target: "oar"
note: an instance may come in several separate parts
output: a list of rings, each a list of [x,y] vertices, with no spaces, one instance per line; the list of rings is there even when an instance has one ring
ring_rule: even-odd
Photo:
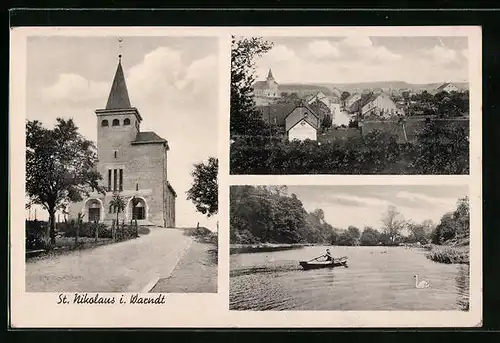
[[[325,255],[320,255],[322,256],[319,256],[311,260],[310,260],[306,262],[311,262],[320,258],[324,256]]]

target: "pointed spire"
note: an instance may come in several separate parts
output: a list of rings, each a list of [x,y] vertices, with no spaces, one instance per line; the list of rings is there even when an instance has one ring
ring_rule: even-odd
[[[271,69],[270,68],[268,74],[267,79],[274,79]]]
[[[107,102],[106,109],[120,109],[131,108],[130,100],[128,94],[123,69],[121,63],[121,55],[120,53],[118,65],[113,82]]]

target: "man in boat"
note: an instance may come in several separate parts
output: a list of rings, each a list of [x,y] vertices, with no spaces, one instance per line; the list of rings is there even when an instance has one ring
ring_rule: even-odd
[[[326,261],[333,261],[333,258],[331,254],[329,249],[326,249],[326,254],[324,256],[326,259]]]

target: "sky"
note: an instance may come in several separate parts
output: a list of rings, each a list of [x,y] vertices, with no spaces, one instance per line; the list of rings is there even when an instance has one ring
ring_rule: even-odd
[[[214,37],[122,37],[122,44],[118,42],[119,37],[53,37],[29,37],[27,48],[27,120],[40,120],[46,127],[53,127],[57,117],[73,118],[81,133],[95,142],[97,135],[97,119],[94,111],[105,107],[118,62],[118,55],[122,54],[122,62],[131,104],[138,109],[142,116],[141,131],[154,131],[169,142],[168,165],[168,177],[178,196],[176,203],[176,225],[181,226],[194,226],[197,222],[212,229],[216,227],[216,217],[209,219],[196,211],[194,204],[186,200],[186,192],[191,186],[193,164],[208,160],[208,156],[217,156],[218,102],[218,41]],[[36,212],[39,220],[46,217],[46,212],[40,209]]]
[[[258,80],[264,80],[271,67],[277,83],[350,83],[380,81],[404,81],[416,84],[454,82],[468,82],[468,42],[467,37],[385,37],[350,36],[347,37],[262,37],[267,41],[275,43],[273,47],[268,53],[255,59],[256,65],[256,75]]]
[[[325,221],[334,227],[345,229],[352,224],[362,230],[366,225],[378,230],[382,225],[381,219],[391,205],[396,207],[406,220],[411,220],[416,223],[421,223],[425,220],[432,220],[436,225],[445,213],[455,210],[457,201],[461,197],[468,195],[468,186],[449,185],[417,186],[367,185],[361,186],[288,186],[288,195],[295,193],[302,202],[307,211],[311,212],[318,208],[323,209],[325,216]]]

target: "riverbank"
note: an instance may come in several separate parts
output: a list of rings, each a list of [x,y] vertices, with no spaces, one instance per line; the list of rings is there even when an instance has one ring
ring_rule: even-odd
[[[444,246],[440,246],[434,245],[431,249],[426,255],[427,258],[435,262],[449,264],[469,264],[469,246],[450,246],[446,245]]]
[[[286,250],[299,249],[308,246],[312,246],[315,244],[283,244],[261,243],[256,244],[230,244],[230,254],[243,253],[266,252],[281,251]]]

